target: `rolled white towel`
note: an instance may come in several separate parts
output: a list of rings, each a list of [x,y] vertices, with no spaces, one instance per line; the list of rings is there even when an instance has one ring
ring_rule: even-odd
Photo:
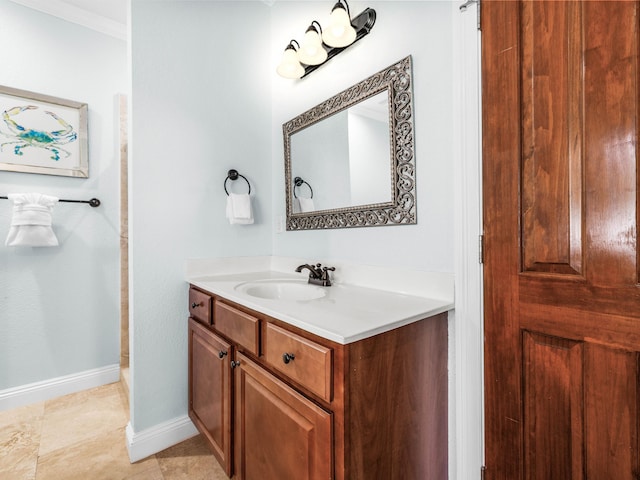
[[[238,194],[231,193],[227,196],[226,211],[226,216],[231,224],[253,224],[254,220],[251,207],[251,200],[249,194]]]
[[[59,245],[58,241],[51,227],[52,223],[52,209],[58,203],[58,198],[37,193],[27,193],[25,194],[9,194],[8,198],[13,204],[12,218],[8,235],[4,245],[8,246],[50,247]]]

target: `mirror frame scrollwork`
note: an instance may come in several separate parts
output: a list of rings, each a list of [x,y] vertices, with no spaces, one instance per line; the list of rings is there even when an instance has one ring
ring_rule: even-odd
[[[412,60],[410,55],[334,96],[287,122],[283,126],[285,166],[287,231],[301,230],[411,224],[417,224],[413,111],[412,74]],[[322,120],[385,90],[389,93],[390,140],[391,198],[390,202],[298,213],[293,213],[293,185],[291,161],[291,135]]]

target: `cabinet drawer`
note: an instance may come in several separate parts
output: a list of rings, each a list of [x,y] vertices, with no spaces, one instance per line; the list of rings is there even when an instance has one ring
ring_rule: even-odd
[[[323,399],[330,402],[332,395],[332,352],[330,348],[326,347],[272,324],[268,323],[265,328],[264,334],[263,347],[266,362]]]
[[[191,287],[189,291],[189,311],[191,316],[210,325],[212,324],[211,309],[212,300],[211,296]]]
[[[218,331],[243,347],[248,351],[256,355],[259,355],[259,320],[256,318],[237,309],[219,301],[215,301],[214,307],[215,327]]]

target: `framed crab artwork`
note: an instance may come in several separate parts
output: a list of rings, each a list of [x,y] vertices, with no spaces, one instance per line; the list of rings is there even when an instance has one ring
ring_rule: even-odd
[[[66,176],[85,178],[89,177],[87,143],[87,104],[8,87],[0,86],[0,170],[18,172]]]

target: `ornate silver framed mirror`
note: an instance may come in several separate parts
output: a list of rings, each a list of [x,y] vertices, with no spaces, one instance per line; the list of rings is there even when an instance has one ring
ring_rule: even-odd
[[[412,91],[412,62],[409,56],[349,88],[287,122],[283,126],[285,165],[287,230],[301,230],[411,224],[417,224]]]

